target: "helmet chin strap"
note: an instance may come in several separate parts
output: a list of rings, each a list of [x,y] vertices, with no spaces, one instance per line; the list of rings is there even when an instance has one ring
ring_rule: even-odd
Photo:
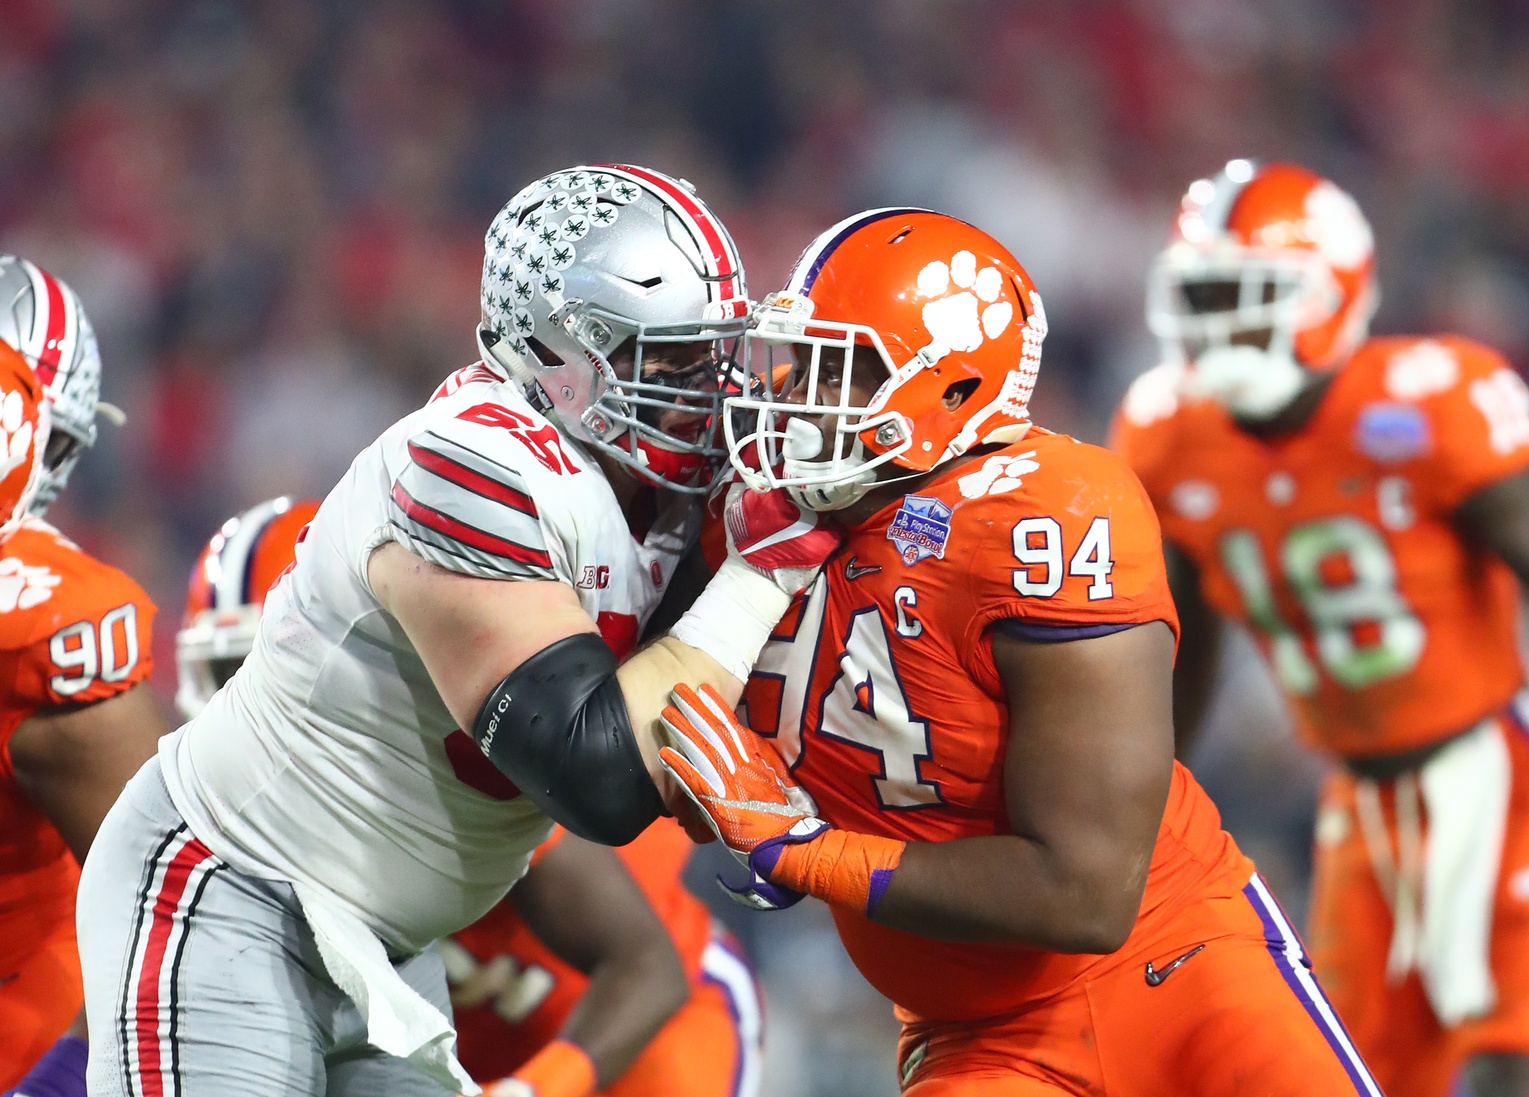
[[[1215,400],[1237,419],[1260,422],[1274,418],[1291,404],[1309,380],[1311,373],[1288,352],[1274,351],[1248,346],[1229,345],[1210,348],[1195,359],[1185,378],[1186,393],[1192,396]]]

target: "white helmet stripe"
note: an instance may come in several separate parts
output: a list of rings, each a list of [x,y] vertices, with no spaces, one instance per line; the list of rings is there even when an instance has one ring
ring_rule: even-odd
[[[1247,185],[1257,172],[1250,173],[1248,179],[1238,180],[1234,179],[1223,170],[1216,178],[1211,199],[1200,211],[1200,215],[1212,238],[1218,238],[1227,232],[1231,211]]]
[[[290,508],[292,501],[289,497],[281,497],[260,505],[245,513],[225,527],[224,544],[217,554],[218,574],[207,576],[213,583],[213,608],[217,610],[232,610],[251,602],[261,593],[249,590],[251,571],[256,547],[273,519]]]
[[[821,268],[838,245],[859,228],[885,218],[906,213],[931,212],[917,207],[885,207],[858,213],[837,223],[822,233],[808,245],[794,266],[789,277],[785,292],[796,295],[808,295]]]

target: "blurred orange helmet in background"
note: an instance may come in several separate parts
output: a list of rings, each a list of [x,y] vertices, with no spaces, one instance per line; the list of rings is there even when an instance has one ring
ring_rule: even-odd
[[[1170,244],[1155,262],[1148,280],[1147,323],[1164,344],[1165,357],[1197,367],[1206,355],[1235,345],[1244,370],[1222,385],[1217,377],[1201,378],[1209,392],[1254,418],[1274,413],[1302,378],[1288,369],[1291,361],[1308,370],[1326,370],[1342,364],[1364,339],[1378,301],[1371,227],[1353,199],[1331,181],[1298,165],[1233,160],[1214,178],[1196,180],[1185,192]],[[1260,365],[1252,354],[1261,349],[1271,361]],[[1217,372],[1213,361],[1202,372]]]
[[[320,505],[318,501],[280,497],[258,505],[225,522],[200,553],[191,573],[184,619],[177,637],[178,685],[175,704],[186,719],[197,715],[252,651],[266,595],[295,560],[296,547]]]

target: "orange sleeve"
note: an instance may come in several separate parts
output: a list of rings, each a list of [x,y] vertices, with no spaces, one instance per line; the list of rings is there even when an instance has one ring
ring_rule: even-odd
[[[1130,385],[1109,426],[1108,447],[1119,455],[1140,480],[1153,503],[1161,509],[1164,502],[1160,481],[1173,453],[1173,421],[1179,409],[1180,398],[1178,394],[1182,371],[1179,367],[1163,365],[1142,374]]]
[[[1019,489],[985,496],[962,507],[985,531],[970,559],[967,577],[973,614],[963,637],[969,664],[991,672],[991,651],[983,636],[996,622],[1009,621],[1037,639],[1062,640],[1079,639],[1153,621],[1165,621],[1177,636],[1178,620],[1167,585],[1158,520],[1138,479],[1117,455],[1093,446],[1062,439],[1038,449]]]
[[[148,678],[152,670],[151,628],[157,609],[142,589],[124,573],[85,556],[64,574],[33,620],[27,645],[16,652],[15,705],[33,710],[67,704],[90,704],[118,695]]]
[[[1529,468],[1529,389],[1516,371],[1497,353],[1484,346],[1461,338],[1443,341],[1453,353],[1459,365],[1458,381],[1426,402],[1432,437],[1432,472],[1423,488],[1431,493],[1441,510],[1451,511],[1480,490]]]

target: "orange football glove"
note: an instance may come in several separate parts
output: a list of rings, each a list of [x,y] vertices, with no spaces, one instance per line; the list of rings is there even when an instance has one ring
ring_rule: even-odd
[[[772,882],[768,875],[784,846],[816,840],[830,827],[817,816],[811,797],[789,777],[787,768],[772,745],[738,722],[722,697],[708,685],[700,693],[682,684],[671,693],[672,702],[660,715],[671,744],[660,748],[661,759],[725,845],[751,872],[751,881],[739,888],[719,879],[724,889],[739,902],[764,910],[782,909],[801,900],[803,893]]]
[[[772,744],[738,722],[717,691],[705,686],[699,693],[682,684],[670,695],[675,703],[665,708],[661,718],[673,745],[661,748],[661,759],[729,850],[750,869],[751,880],[740,888],[718,880],[733,899],[759,909],[783,909],[808,894],[874,918],[894,878],[907,844],[885,836],[840,831],[817,816],[817,807],[806,790],[797,785]]]

